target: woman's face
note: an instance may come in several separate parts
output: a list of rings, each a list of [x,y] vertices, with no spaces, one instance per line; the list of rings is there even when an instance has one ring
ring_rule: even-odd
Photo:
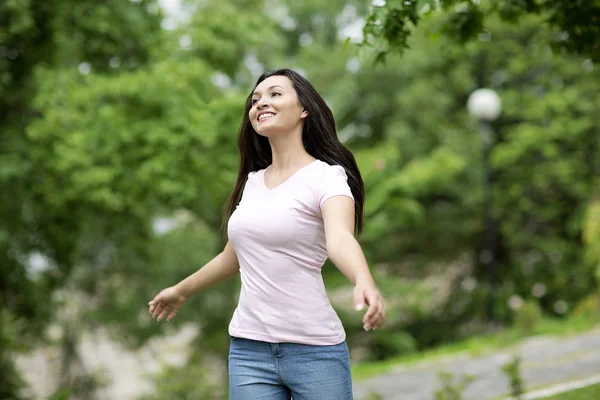
[[[292,82],[288,77],[277,75],[268,78],[261,82],[256,88],[251,98],[251,107],[249,111],[249,119],[254,129],[258,134],[268,137],[281,132],[289,132],[294,131],[308,114],[299,103],[296,91],[293,87]]]

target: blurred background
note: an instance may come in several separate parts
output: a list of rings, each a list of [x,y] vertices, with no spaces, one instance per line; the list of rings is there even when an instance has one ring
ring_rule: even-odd
[[[225,241],[220,229],[223,204],[235,181],[238,159],[236,140],[245,98],[263,70],[288,66],[304,74],[328,102],[335,115],[340,139],[354,152],[367,187],[366,230],[359,238],[386,301],[388,321],[384,328],[368,333],[362,330],[361,316],[351,310],[351,286],[330,262],[322,269],[328,293],[346,328],[356,380],[402,360],[474,346],[507,346],[530,335],[583,332],[594,328],[600,319],[600,5],[598,1],[490,0],[449,1],[259,0],[3,0],[0,4],[0,399],[225,399],[229,320],[238,301],[238,278],[195,296],[173,322],[157,323],[149,316],[147,302],[160,290],[189,275],[220,252]]]

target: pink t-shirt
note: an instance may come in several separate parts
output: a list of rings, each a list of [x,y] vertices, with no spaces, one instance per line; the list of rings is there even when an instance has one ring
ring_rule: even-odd
[[[321,275],[321,269],[327,258],[327,254],[321,206],[329,198],[341,195],[353,198],[344,169],[337,165],[331,166],[319,160],[300,169],[281,185],[269,190],[264,183],[265,169],[250,173],[239,205],[229,220],[228,229],[229,240],[238,257],[242,284],[239,302],[229,326],[229,332],[231,336],[276,343],[287,342],[316,345],[332,345],[341,343],[346,337],[341,321],[329,302]]]

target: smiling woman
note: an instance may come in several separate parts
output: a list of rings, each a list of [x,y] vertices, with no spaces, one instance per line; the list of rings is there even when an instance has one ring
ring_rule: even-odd
[[[287,154],[281,156],[286,158],[291,154],[321,160],[331,165],[341,165],[347,175],[347,180],[354,197],[355,207],[355,228],[358,233],[362,231],[364,207],[364,187],[359,169],[351,152],[338,140],[333,114],[324,100],[307,80],[295,71],[287,69],[280,69],[263,74],[258,80],[246,103],[246,111],[240,127],[238,143],[241,159],[237,180],[226,211],[226,217],[230,216],[239,202],[248,173],[265,168],[272,164],[279,166],[277,158],[283,148]],[[263,121],[258,118],[270,113],[275,115]],[[276,147],[273,151],[272,144]]]
[[[307,112],[301,107],[291,82],[286,76],[274,76],[260,84],[256,89],[252,95],[251,102],[252,106],[249,111],[249,119],[255,132],[263,136],[267,137],[276,132],[287,132],[296,130],[307,116]],[[272,82],[272,85],[265,87]]]
[[[364,186],[353,155],[338,139],[332,112],[322,98],[307,80],[292,70],[284,69],[262,74],[248,98],[239,134],[240,167],[224,218],[229,240],[222,253],[198,271],[175,286],[162,290],[150,303],[150,311],[154,317],[172,319],[192,294],[241,273],[242,286],[238,305],[230,324],[229,387],[231,400],[273,399],[277,400],[352,399],[349,353],[343,326],[327,297],[320,270],[328,257],[354,285],[354,307],[359,311],[368,306],[363,318],[364,329],[368,331],[382,325],[385,320],[384,306],[360,246],[354,236],[363,226]]]

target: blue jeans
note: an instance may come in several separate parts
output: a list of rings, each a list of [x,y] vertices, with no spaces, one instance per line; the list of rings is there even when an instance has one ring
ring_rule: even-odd
[[[317,346],[289,343],[270,343],[239,338],[231,338],[229,357],[229,390],[230,400],[311,400],[353,400],[348,346],[345,341],[337,345]]]

